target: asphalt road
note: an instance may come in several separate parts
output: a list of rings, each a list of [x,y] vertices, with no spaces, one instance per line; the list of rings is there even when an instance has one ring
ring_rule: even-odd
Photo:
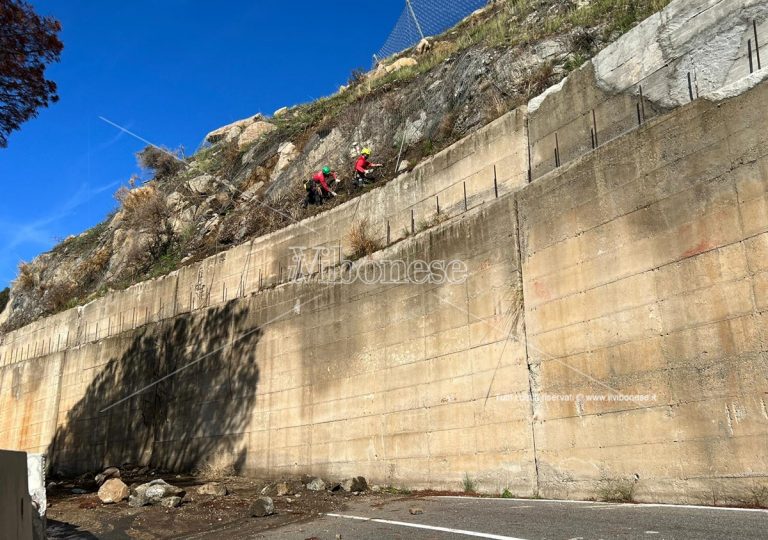
[[[481,538],[505,540],[579,539],[583,540],[598,539],[696,540],[705,539],[768,539],[768,511],[681,506],[639,505],[533,500],[450,497],[431,497],[422,499],[400,499],[376,505],[362,501],[337,514],[318,515],[313,521],[285,526],[249,538],[300,540],[312,539],[333,540],[340,537],[344,540],[377,539],[444,539]],[[423,514],[412,515],[409,510],[414,507],[422,508]]]

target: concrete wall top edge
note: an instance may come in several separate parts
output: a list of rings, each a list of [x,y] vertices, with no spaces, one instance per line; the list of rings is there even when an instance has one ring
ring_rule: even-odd
[[[414,169],[367,193],[330,210],[266,235],[251,240],[189,266],[178,269],[164,276],[138,283],[122,291],[113,291],[84,305],[33,322],[21,328],[0,336],[0,352],[3,356],[0,363],[8,364],[2,349],[8,350],[29,336],[36,334],[47,339],[52,332],[55,337],[49,338],[54,341],[64,339],[56,336],[57,328],[68,327],[67,337],[76,335],[87,338],[99,335],[103,328],[94,334],[92,329],[77,327],[81,318],[102,317],[125,301],[146,296],[148,302],[158,304],[155,292],[159,289],[169,292],[178,286],[185,277],[199,275],[212,264],[221,262],[236,254],[250,257],[254,251],[272,249],[295,239],[300,246],[308,231],[325,231],[346,214],[354,214],[357,208],[382,208],[386,203],[394,213],[408,209],[430,195],[428,184],[441,181],[434,177],[461,164],[462,160],[503,137],[515,136],[525,138],[525,120],[528,107],[522,106],[502,116],[419,164]],[[167,306],[159,304],[154,307],[161,310]],[[140,315],[134,315],[135,319],[142,320]]]

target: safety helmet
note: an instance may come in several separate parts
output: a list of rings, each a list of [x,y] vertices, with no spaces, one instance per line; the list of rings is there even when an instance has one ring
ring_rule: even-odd
[[[371,155],[371,149],[369,148],[364,148],[361,153],[364,155],[369,156]]]
[[[324,168],[323,166],[322,173],[325,175],[329,175],[331,174],[331,170],[330,167],[326,166]]]

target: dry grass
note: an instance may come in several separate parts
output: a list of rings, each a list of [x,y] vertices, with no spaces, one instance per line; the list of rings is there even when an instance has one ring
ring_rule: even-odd
[[[18,268],[18,275],[16,279],[16,284],[22,289],[31,289],[39,284],[40,276],[38,272],[32,263],[21,262]]]
[[[71,307],[76,304],[76,300],[80,287],[75,283],[68,281],[56,282],[47,287],[44,297],[46,308],[50,313],[55,313]]]
[[[169,149],[152,146],[148,146],[136,154],[140,166],[153,172],[155,178],[163,178],[172,176],[180,172],[185,168],[185,164],[182,158],[184,152],[180,149],[175,151]]]
[[[241,165],[242,155],[237,142],[233,140],[224,144],[218,155],[216,174],[228,180],[232,180],[237,173]]]
[[[634,499],[634,491],[636,483],[633,479],[614,478],[602,480],[598,489],[598,496],[601,501],[610,502],[617,502],[621,503],[632,502]]]
[[[124,213],[123,218],[128,227],[139,231],[159,234],[167,232],[168,228],[167,221],[170,215],[163,193],[150,184],[136,189],[120,188],[114,196],[121,203],[121,209]]]
[[[347,256],[351,260],[356,260],[369,255],[381,249],[380,242],[371,235],[368,219],[366,217],[352,226],[347,236],[347,240],[351,249],[351,253]]]
[[[83,282],[88,282],[94,279],[105,270],[112,256],[112,250],[107,246],[105,246],[96,250],[88,257],[81,262],[78,268],[77,274],[80,276]]]
[[[208,481],[219,480],[224,478],[236,476],[237,472],[231,457],[228,454],[222,457],[216,458],[215,457],[199,466],[195,469],[195,474],[202,479]]]

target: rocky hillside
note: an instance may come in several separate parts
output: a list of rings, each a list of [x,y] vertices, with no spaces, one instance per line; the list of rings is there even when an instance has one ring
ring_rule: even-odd
[[[665,6],[670,0],[497,0],[444,34],[386,61],[369,73],[357,69],[335,95],[311,103],[280,109],[271,116],[258,114],[208,133],[203,147],[190,158],[169,150],[147,148],[139,154],[139,163],[150,172],[151,180],[138,185],[134,179],[116,193],[118,208],[104,222],[78,236],[71,237],[29,263],[22,264],[0,321],[5,332],[46,315],[88,302],[112,289],[119,289],[165,273],[291,223],[361,194],[350,183],[353,159],[363,146],[373,147],[375,160],[387,164],[380,172],[380,182],[388,181],[440,150],[545,90],[645,17]],[[343,180],[338,197],[321,208],[302,209],[303,183],[310,174],[326,164],[338,170]]]

